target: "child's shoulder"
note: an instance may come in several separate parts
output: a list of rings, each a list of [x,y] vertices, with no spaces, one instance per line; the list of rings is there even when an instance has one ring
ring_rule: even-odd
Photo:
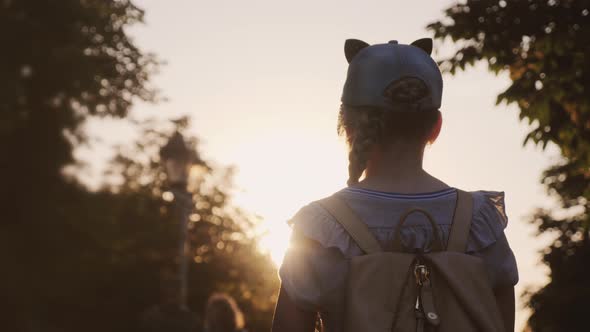
[[[508,222],[508,218],[506,212],[505,197],[505,193],[502,191],[479,190],[470,192],[473,198],[474,205],[473,206],[473,215],[474,219],[487,219],[487,220],[499,223],[502,227],[502,229],[506,227]]]
[[[505,226],[507,221],[505,202],[505,194],[503,191],[483,190],[469,191],[473,198],[473,212],[474,216],[480,215],[487,217],[493,217],[499,221]],[[335,221],[328,211],[319,203],[328,196],[311,201],[299,209],[295,215],[289,220],[289,224],[293,226],[300,222],[306,222],[302,220],[314,220],[314,222],[333,224]],[[331,194],[347,199],[354,198],[354,195],[349,195],[347,189],[343,189]],[[364,195],[361,197],[365,200],[372,198],[377,201],[380,199],[378,196]],[[441,196],[441,198],[447,198],[447,196]]]
[[[298,210],[288,222],[294,231],[299,231],[305,234],[310,233],[315,235],[315,237],[326,239],[331,234],[338,231],[341,226],[325,207],[320,203],[324,200],[334,195],[339,196],[343,191],[342,189],[327,196],[318,198],[307,203]]]
[[[288,222],[292,229],[292,233],[295,238],[303,237],[312,240],[316,242],[325,248],[337,248],[343,253],[349,253],[355,245],[352,239],[345,229],[325,207],[322,201],[334,195],[341,196],[343,189],[326,196],[318,198],[302,206]]]
[[[469,244],[469,251],[479,251],[492,244],[502,237],[508,222],[505,204],[505,195],[503,191],[478,190],[469,192],[473,198],[473,213]],[[320,203],[323,198],[312,201],[300,208],[289,221],[294,233],[316,241],[326,246],[337,247],[345,251],[350,245],[350,238],[344,229],[336,220]],[[346,195],[344,190],[340,190],[332,194],[340,196],[345,199],[355,199],[353,195]],[[366,203],[371,197],[363,196],[362,201]],[[376,202],[380,200],[379,196],[375,198]],[[446,196],[440,199],[449,199]]]

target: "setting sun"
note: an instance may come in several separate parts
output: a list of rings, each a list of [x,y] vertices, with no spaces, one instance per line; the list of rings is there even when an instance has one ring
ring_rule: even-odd
[[[277,267],[281,265],[285,253],[289,246],[289,239],[291,232],[290,228],[285,224],[278,223],[274,224],[266,225],[265,224],[267,233],[261,238],[260,245],[262,249],[269,252],[273,261]]]
[[[306,128],[305,136],[294,130],[267,130],[264,136],[254,137],[235,146],[229,153],[240,160],[240,167],[236,175],[239,188],[235,196],[235,203],[241,206],[246,206],[262,216],[264,220],[259,226],[259,232],[264,234],[260,243],[261,249],[269,252],[278,267],[289,244],[290,230],[287,222],[302,206],[342,188],[346,180],[346,151],[344,143],[335,133],[335,116],[333,125],[327,122]],[[288,169],[276,166],[288,164]],[[270,160],[266,155],[272,151]],[[272,140],[265,139],[272,136]]]

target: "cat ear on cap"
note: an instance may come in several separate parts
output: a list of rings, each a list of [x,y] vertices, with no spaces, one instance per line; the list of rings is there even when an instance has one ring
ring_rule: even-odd
[[[344,49],[346,58],[349,64],[358,52],[365,48],[369,46],[369,44],[363,41],[355,39],[347,39],[345,42]]]
[[[423,50],[428,54],[431,55],[433,48],[433,42],[431,38],[423,38],[415,41],[410,44],[413,46],[415,46]]]

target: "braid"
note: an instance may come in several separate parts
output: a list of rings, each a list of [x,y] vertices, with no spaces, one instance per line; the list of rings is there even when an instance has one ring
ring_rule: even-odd
[[[349,161],[348,172],[349,174],[348,185],[356,184],[361,176],[366,167],[372,148],[381,142],[383,134],[384,114],[383,110],[375,108],[366,108],[357,110],[353,113],[345,113],[342,108],[340,115],[342,121],[338,131],[342,131],[342,125],[353,130],[354,134],[349,143],[349,153],[348,157]]]

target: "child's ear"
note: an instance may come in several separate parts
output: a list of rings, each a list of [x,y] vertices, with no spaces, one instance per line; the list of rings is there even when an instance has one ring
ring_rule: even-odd
[[[363,41],[355,39],[347,39],[345,42],[344,49],[346,58],[349,64],[358,52],[365,48],[369,46],[369,44]]]
[[[435,124],[432,129],[432,130],[427,140],[427,144],[432,144],[435,142],[439,135],[441,131],[442,125],[442,116],[440,112],[439,113],[438,118]]]
[[[421,38],[423,39],[419,39],[411,43],[411,45],[415,46],[423,50],[428,54],[431,55],[433,48],[433,42],[431,38]]]

